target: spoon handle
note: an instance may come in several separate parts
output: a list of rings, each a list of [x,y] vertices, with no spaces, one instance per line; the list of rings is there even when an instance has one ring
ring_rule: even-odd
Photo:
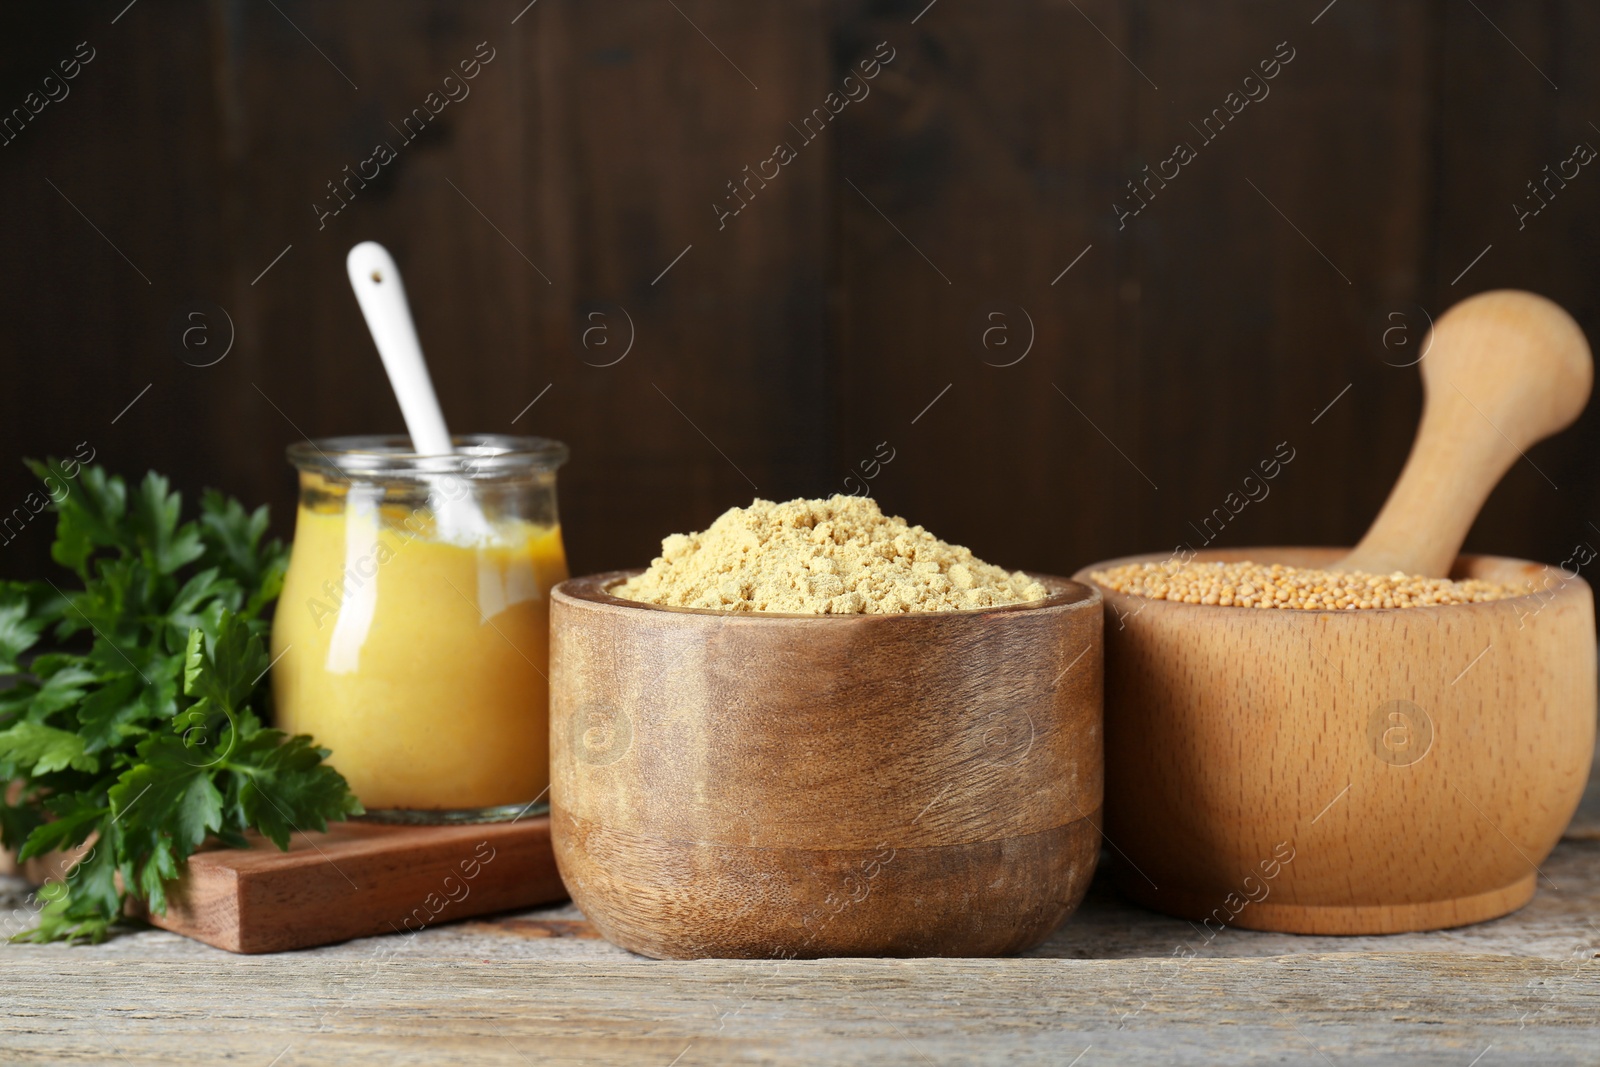
[[[346,271],[399,403],[415,452],[425,455],[448,455],[454,450],[421,349],[408,304],[401,275],[389,252],[379,243],[368,241],[355,245],[348,254]]]
[[[1510,466],[1536,442],[1570,425],[1583,410],[1591,389],[1593,369],[1589,347],[1578,324],[1557,304],[1529,292],[1502,290],[1478,294],[1450,308],[1436,323],[1425,340],[1420,368],[1426,397],[1423,417],[1407,463],[1376,520],[1356,549],[1339,563],[1338,569],[1446,577],[1483,503]]]

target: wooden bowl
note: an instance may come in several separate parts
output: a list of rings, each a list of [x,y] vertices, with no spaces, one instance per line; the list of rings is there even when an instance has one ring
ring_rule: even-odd
[[[1507,558],[1463,556],[1451,576],[1537,584],[1537,594],[1494,602],[1392,610],[1314,611],[1214,607],[1146,599],[1106,590],[1106,838],[1118,887],[1139,903],[1208,925],[1320,934],[1365,934],[1436,929],[1507,915],[1531,899],[1542,865],[1577,806],[1587,777],[1596,728],[1596,640],[1591,590],[1583,580],[1537,564]],[[1197,558],[1325,567],[1345,554],[1336,548],[1257,548],[1201,552]],[[1108,561],[1080,571],[1078,579],[1122,564],[1166,559],[1151,555]]]
[[[630,574],[618,572],[566,581],[553,591],[551,673],[553,839],[559,870],[575,902],[605,937],[624,947],[656,958],[995,955],[1026,949],[1044,939],[1080,902],[1097,863],[1101,793],[1101,596],[1093,586],[1037,575],[1052,593],[1043,601],[986,611],[846,616],[739,614],[644,605],[606,592]]]

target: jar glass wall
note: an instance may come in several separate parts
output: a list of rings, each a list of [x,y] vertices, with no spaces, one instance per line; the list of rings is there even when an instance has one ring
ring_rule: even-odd
[[[548,592],[567,575],[556,504],[556,470],[568,455],[564,444],[540,438],[483,435],[456,438],[456,456],[416,456],[406,437],[344,437],[302,442],[287,450],[301,480],[292,556],[273,623],[272,682],[278,726],[292,733],[309,733],[323,748],[372,816],[400,821],[439,822],[502,818],[540,809],[548,786]]]

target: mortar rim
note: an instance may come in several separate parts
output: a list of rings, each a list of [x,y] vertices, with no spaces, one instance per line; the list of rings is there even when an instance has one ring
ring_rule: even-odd
[[[1561,583],[1543,602],[1539,591],[1489,601],[1388,608],[1347,609],[1267,609],[1228,606],[1225,610],[1256,613],[1267,617],[1288,616],[1378,617],[1400,613],[1413,614],[1420,611],[1482,610],[1537,601],[1546,604],[1557,598],[1569,599],[1586,592],[1593,596],[1589,584],[1578,572],[1567,578],[1559,565],[1482,553],[1460,553],[1453,562],[1449,575],[1454,578],[1466,567],[1482,562],[1552,570],[1564,577]],[[1074,573],[1073,580],[1097,588],[1105,598],[1115,597],[1140,600],[1161,606],[1162,610],[1189,609],[1208,612],[1222,605],[1193,604],[1149,598],[1104,587],[1090,577],[1091,573],[1133,563],[1155,562],[1172,557],[1172,553],[1153,552],[1136,554],[1104,560],[1081,568]],[[1199,550],[1191,559],[1199,561],[1223,560],[1233,562],[1249,559],[1259,563],[1273,564],[1272,554],[1287,552],[1328,552],[1331,562],[1352,551],[1349,547],[1313,545],[1275,545],[1268,546],[1221,547]]]

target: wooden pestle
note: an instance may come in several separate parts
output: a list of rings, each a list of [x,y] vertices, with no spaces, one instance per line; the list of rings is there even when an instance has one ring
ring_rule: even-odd
[[[1584,408],[1591,390],[1593,367],[1589,347],[1579,326],[1563,309],[1548,299],[1524,291],[1498,290],[1475,295],[1449,309],[1431,329],[1420,364],[1426,402],[1418,433],[1404,468],[1382,510],[1360,543],[1333,569],[1446,577],[1484,501],[1507,470],[1532,444],[1570,425]]]

